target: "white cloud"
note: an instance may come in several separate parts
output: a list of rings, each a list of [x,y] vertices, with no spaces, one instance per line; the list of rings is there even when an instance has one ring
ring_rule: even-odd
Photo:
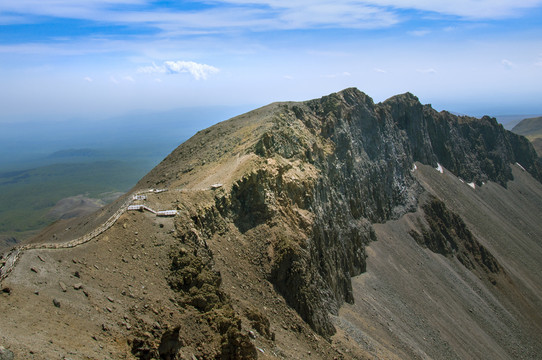
[[[139,73],[145,73],[149,74],[156,73],[165,73],[166,71],[165,67],[163,66],[157,66],[154,62],[152,66],[149,66],[139,67],[138,70]]]
[[[207,76],[218,72],[220,70],[218,68],[205,64],[196,63],[191,61],[167,61],[163,63],[166,68],[168,73],[190,73],[196,80],[205,79],[207,78]]]
[[[123,81],[124,80],[131,82],[135,82],[135,79],[131,76],[127,76],[123,77]]]
[[[379,68],[375,68],[373,69],[375,72],[382,73],[387,73],[387,71],[383,69]]]
[[[88,77],[84,77],[84,80],[88,82],[93,82],[93,79],[91,77],[87,76]]]
[[[417,72],[424,74],[435,74],[438,72],[433,68],[427,68],[425,69],[417,69]]]
[[[158,65],[154,64],[151,66],[140,67],[137,72],[150,74],[155,73],[173,74],[186,73],[191,74],[196,80],[207,79],[208,76],[213,74],[219,72],[219,69],[213,66],[205,64],[202,64],[190,61],[165,61],[162,65]]]
[[[115,84],[119,84],[119,82],[114,76],[110,76],[110,81]]]
[[[502,65],[507,69],[512,69],[516,67],[516,65],[514,63],[507,59],[503,59],[501,62]]]
[[[347,77],[351,76],[351,73],[347,72],[344,72],[340,73],[332,74],[322,75],[323,78],[334,78],[343,77]]]

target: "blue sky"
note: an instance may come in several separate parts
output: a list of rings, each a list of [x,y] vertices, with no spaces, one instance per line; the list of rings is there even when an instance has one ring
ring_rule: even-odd
[[[283,100],[306,100],[354,86],[365,92],[378,102],[396,94],[410,91],[439,110],[445,109],[473,115],[530,114],[542,113],[542,0],[372,0],[366,1],[344,0],[241,0],[171,1],[123,0],[0,0],[0,122],[106,118],[137,110],[160,111],[189,106],[227,105],[252,107]]]

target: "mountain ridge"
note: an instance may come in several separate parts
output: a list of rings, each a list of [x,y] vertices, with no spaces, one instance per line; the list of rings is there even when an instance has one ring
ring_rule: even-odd
[[[110,252],[124,254],[120,244],[136,236],[144,249],[161,244],[151,255],[158,267],[152,270],[143,265],[161,287],[155,288],[171,299],[170,318],[158,311],[143,318],[136,311],[126,317],[139,324],[134,330],[107,327],[140,360],[154,357],[241,358],[251,359],[274,351],[276,357],[293,357],[286,347],[291,341],[320,358],[349,357],[347,350],[366,358],[390,353],[393,349],[373,336],[374,351],[345,337],[341,309],[360,306],[359,295],[351,279],[367,272],[367,250],[387,236],[382,226],[413,217],[404,238],[421,253],[453,269],[486,291],[515,292],[522,282],[482,236],[470,229],[448,194],[444,200],[429,200],[442,179],[423,174],[431,171],[454,183],[454,188],[466,193],[489,187],[505,193],[518,170],[528,172],[537,181],[519,179],[532,187],[532,196],[539,196],[542,171],[530,142],[505,130],[494,119],[461,117],[434,110],[409,93],[398,95],[376,105],[368,95],[351,88],[309,102],[277,102],[202,130],[171,153],[136,185],[131,193],[119,200],[125,202],[128,196],[152,189],[161,190],[144,201],[152,208],[175,208],[179,214],[173,219],[155,219],[146,214],[126,213],[115,224],[87,245],[110,267],[128,267],[131,262],[122,255],[123,263],[114,264],[105,250],[96,249],[94,243],[116,241]],[[524,309],[539,308],[540,291],[534,287]],[[517,343],[532,346],[535,354],[540,352],[526,329]],[[456,342],[443,339],[453,355],[462,353]],[[170,325],[154,327],[146,320],[149,316]],[[15,283],[25,276],[17,266],[12,276]],[[406,346],[405,357],[416,358],[416,349]],[[187,321],[196,321],[189,332],[180,326]],[[99,269],[81,268],[97,277]],[[252,328],[260,335],[255,341],[248,329]],[[492,324],[480,323],[481,328],[492,330]],[[149,277],[133,271],[134,279]],[[253,303],[266,305],[255,312]],[[21,262],[28,265],[31,260],[23,255]],[[518,328],[528,329],[524,322],[519,322]],[[305,339],[318,338],[316,345]],[[197,331],[207,335],[198,340]],[[515,344],[508,344],[508,355]],[[541,327],[539,317],[534,326]],[[520,315],[529,311],[519,308]],[[131,257],[137,262],[138,252]]]
[[[417,161],[436,167],[439,162],[450,171],[470,182],[478,184],[491,180],[504,186],[513,177],[508,164],[520,161],[540,181],[542,172],[527,140],[507,131],[492,118],[457,117],[447,112],[438,113],[429,106],[423,106],[413,94],[409,93],[395,96],[380,104],[374,104],[371,98],[353,87],[323,98],[299,103],[275,103],[256,111],[265,112],[275,108],[280,109],[277,118],[267,118],[276,124],[262,122],[258,128],[263,134],[250,149],[259,157],[268,158],[278,154],[281,158],[312,164],[325,182],[315,184],[313,190],[305,185],[293,192],[313,193],[314,198],[334,198],[310,204],[304,204],[288,193],[287,198],[302,209],[308,209],[315,214],[317,223],[311,233],[314,252],[302,259],[294,259],[303,265],[298,268],[309,267],[323,257],[318,249],[329,251],[330,238],[345,238],[347,243],[341,243],[332,258],[346,259],[337,273],[336,266],[325,265],[318,269],[308,270],[314,275],[302,274],[306,279],[291,280],[296,277],[271,271],[272,281],[287,300],[320,335],[329,336],[334,332],[326,316],[327,312],[336,313],[344,301],[352,302],[350,276],[359,275],[365,268],[365,254],[361,249],[374,238],[369,222],[381,222],[397,218],[418,205],[414,199],[417,189],[410,172],[412,162]],[[378,159],[370,167],[383,166],[379,174],[363,168],[353,176],[351,168],[344,173],[334,174],[339,163],[353,166],[355,156],[366,160]],[[349,191],[344,180],[355,176],[374,184],[366,191],[359,189],[357,196],[350,196],[349,200],[359,203],[346,205],[342,196]],[[259,173],[237,185],[240,193],[262,186],[268,176],[274,181],[273,175]],[[262,193],[254,194],[257,204],[242,201],[243,205],[265,222],[266,204]],[[287,290],[293,286],[300,287],[302,283],[316,283],[318,289],[309,290],[303,299],[289,297]],[[335,214],[335,223],[339,214],[346,214],[341,225],[334,224],[331,232],[325,225],[329,220],[329,214]],[[385,131],[395,139],[403,138],[402,144],[398,141],[387,147],[381,137]],[[273,193],[281,190],[271,184],[258,190]],[[342,185],[341,194],[335,195],[326,190]],[[308,308],[308,303],[320,303],[316,311]],[[299,256],[294,245],[287,256]],[[358,128],[350,125],[357,118],[362,120]],[[336,157],[333,164],[326,164],[326,157]],[[321,273],[330,274],[325,278],[313,277]],[[222,208],[229,206],[228,200],[223,200]],[[358,150],[352,145],[357,139],[363,139],[357,143]],[[342,153],[330,155],[334,148]],[[278,264],[278,268],[295,266]],[[364,199],[365,204],[360,204],[359,199]],[[331,171],[322,177],[323,171]],[[351,187],[360,186],[352,182]]]

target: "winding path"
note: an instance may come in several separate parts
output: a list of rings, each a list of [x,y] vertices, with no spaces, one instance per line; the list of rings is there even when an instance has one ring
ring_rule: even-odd
[[[24,251],[40,249],[61,249],[72,248],[86,243],[95,238],[113,226],[114,224],[127,209],[136,198],[138,196],[142,194],[151,192],[158,193],[167,191],[167,189],[156,190],[150,189],[138,193],[131,197],[130,196],[113,215],[109,217],[107,221],[92,231],[80,237],[67,242],[59,243],[28,244],[14,248],[6,255],[1,256],[3,264],[0,264],[0,282],[6,278],[11,272]]]

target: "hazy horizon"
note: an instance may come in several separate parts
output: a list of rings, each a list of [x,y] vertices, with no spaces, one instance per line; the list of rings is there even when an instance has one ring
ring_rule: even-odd
[[[149,170],[153,167],[178,146],[198,131],[225,120],[255,109],[260,105],[245,105],[243,106],[201,106],[180,108],[162,111],[142,110],[132,110],[125,113],[107,118],[86,118],[68,119],[56,118],[48,121],[43,119],[9,122],[3,123],[0,135],[0,172],[26,169],[67,161],[77,162],[109,160],[120,160],[139,163],[145,169]],[[466,114],[455,112],[451,109],[436,109],[450,111],[457,114],[479,117],[486,115],[494,117],[509,130],[522,119],[542,115],[542,113],[532,114],[499,115],[491,114]],[[93,156],[78,156],[63,158],[52,156],[56,151],[93,149]]]

